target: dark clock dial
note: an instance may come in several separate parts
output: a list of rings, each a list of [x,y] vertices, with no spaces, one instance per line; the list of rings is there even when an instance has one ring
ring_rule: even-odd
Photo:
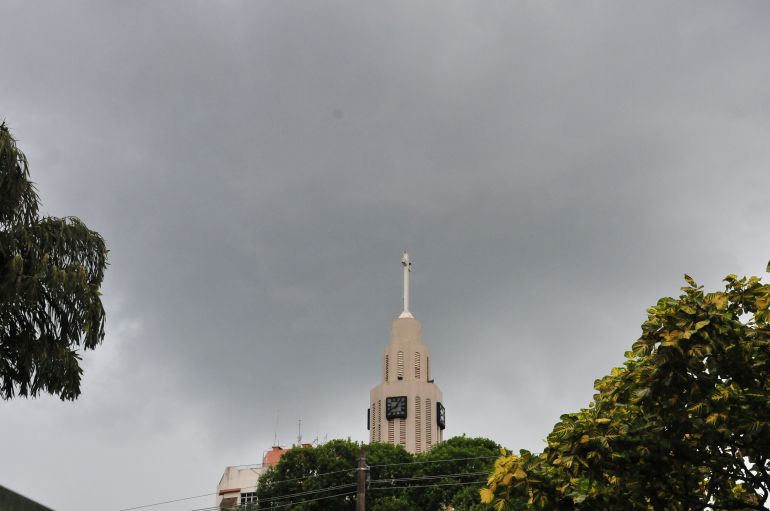
[[[406,419],[407,415],[407,396],[398,396],[394,397],[386,397],[386,419],[390,420],[398,418]]]
[[[437,402],[437,423],[440,429],[444,430],[445,428],[445,408],[442,404],[441,402]]]

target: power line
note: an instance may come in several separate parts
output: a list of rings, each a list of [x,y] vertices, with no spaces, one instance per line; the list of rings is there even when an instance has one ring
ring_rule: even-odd
[[[144,505],[126,508],[122,509],[118,511],[128,511],[140,509],[162,505],[172,503],[200,498],[210,496],[218,494],[216,493],[211,493],[194,496],[164,501],[151,504]],[[252,487],[245,487],[247,489]],[[252,488],[256,488],[256,484],[254,487]]]
[[[356,486],[355,482],[350,484],[340,485],[321,489],[311,490],[295,493],[293,494],[281,495],[273,497],[258,499],[258,502],[270,502],[278,500],[282,500],[295,497],[321,493],[328,491],[336,490],[349,487]]]
[[[337,494],[314,498],[310,499],[306,499],[294,502],[275,504],[263,509],[278,509],[284,507],[312,502],[327,499],[352,495],[356,492],[343,492]],[[221,509],[230,510],[243,509],[244,511],[253,509],[254,511],[261,509],[260,503],[265,501],[261,500],[253,505],[240,505],[229,508],[223,508],[218,506],[194,509],[188,511],[218,511]]]
[[[318,474],[312,474],[308,476],[290,479],[285,479],[273,481],[274,485],[275,484],[305,480],[314,477],[319,477],[347,472],[354,472],[357,468],[351,468],[335,471]]]
[[[399,482],[412,481],[420,481],[447,478],[453,478],[486,475],[488,472],[472,472],[470,473],[440,474],[420,476],[405,478],[390,478],[380,479],[369,481],[372,483]]]
[[[447,463],[459,461],[484,460],[496,459],[500,456],[485,456],[483,457],[473,457],[418,461],[370,465],[369,468],[375,468],[412,465],[442,463]],[[149,504],[120,509],[119,511],[133,511],[152,507],[210,496],[217,495],[217,492],[175,499]],[[313,474],[303,477],[272,481],[274,485],[299,481],[347,472],[354,473],[356,468],[345,469],[317,474]],[[400,481],[418,480],[420,478],[398,478],[396,479],[390,479],[376,480],[371,482]],[[433,478],[452,477],[452,475],[440,475],[435,477],[431,476],[424,476],[425,480]],[[317,490],[319,491],[303,492],[294,495],[319,493],[325,490]],[[254,464],[252,465],[238,465],[258,468],[262,466],[261,464]],[[210,509],[219,509],[218,508],[202,508],[192,511],[206,511]],[[272,499],[277,499],[290,498],[289,496],[273,497]],[[240,488],[243,489],[252,489],[257,487],[257,485]],[[333,488],[342,488],[350,485],[342,485],[338,487],[331,487],[328,491]],[[477,475],[486,474],[483,471]],[[379,489],[391,489],[389,488],[376,488]]]
[[[410,485],[387,487],[382,486],[380,487],[373,487],[368,490],[374,491],[377,490],[390,490],[405,489],[422,488],[426,488],[444,486],[456,486],[476,484],[481,484],[486,482],[484,479],[479,481],[468,481],[464,482],[444,483],[435,483],[427,485]]]
[[[447,459],[437,460],[418,461],[397,463],[383,464],[370,465],[370,468],[396,466],[409,465],[420,464],[439,463],[459,461],[478,460],[491,459],[495,459],[499,458],[499,455],[495,456],[475,457]]]
[[[370,488],[371,491],[380,490],[389,490],[412,489],[451,486],[460,486],[486,483],[485,479],[478,481],[471,481],[447,483],[435,483],[424,485],[407,485],[387,487],[383,486]],[[301,500],[294,502],[274,504],[264,508],[268,510],[273,509],[278,509],[284,507],[333,498],[354,495],[356,492],[342,492],[337,494]],[[252,509],[249,505],[243,506],[236,506],[232,508],[223,508],[226,509],[242,509],[246,510],[251,509],[257,510],[262,509],[261,503],[267,503],[269,499],[260,499]],[[211,507],[194,509],[188,511],[217,511],[222,508],[215,506]],[[336,486],[322,490],[315,490],[314,493],[319,493],[336,489]],[[294,495],[280,497],[285,498],[296,496],[300,494],[292,494]]]
[[[203,494],[194,496],[175,499],[149,504],[121,509],[118,511],[130,511],[152,507],[199,498],[216,495],[219,492],[212,492],[214,493]],[[291,482],[307,480],[307,479],[320,477],[347,472],[354,472],[356,468],[347,469],[317,474],[312,474],[308,476],[297,478],[275,481],[274,484],[286,483]],[[256,489],[258,485],[251,485],[253,486],[242,487],[241,489]]]
[[[303,500],[298,502],[292,502],[284,504],[277,505],[266,508],[267,509],[272,509],[294,505],[296,505],[321,500],[345,496],[353,495],[357,492],[344,492],[338,494],[310,499]]]

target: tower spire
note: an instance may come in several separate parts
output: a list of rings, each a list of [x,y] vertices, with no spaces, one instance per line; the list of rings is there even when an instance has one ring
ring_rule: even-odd
[[[405,251],[402,256],[401,262],[403,267],[403,280],[404,284],[403,295],[403,311],[398,318],[413,318],[413,316],[409,310],[409,274],[411,271],[412,264],[409,258],[409,254]]]

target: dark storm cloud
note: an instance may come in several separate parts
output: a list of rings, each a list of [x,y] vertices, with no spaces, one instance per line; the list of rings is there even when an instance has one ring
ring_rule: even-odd
[[[556,417],[589,401],[593,380],[622,361],[622,353],[636,337],[644,309],[661,295],[676,293],[685,270],[711,286],[728,272],[759,272],[769,255],[766,232],[770,121],[767,15],[765,4],[501,3],[193,3],[93,3],[32,6],[19,2],[5,5],[0,45],[6,58],[0,80],[0,112],[17,133],[41,192],[45,212],[78,215],[108,239],[112,260],[105,291],[110,323],[104,347],[86,357],[85,395],[75,404],[45,399],[4,403],[0,412],[6,430],[0,480],[61,510],[117,508],[214,490],[224,465],[257,461],[273,439],[277,409],[281,442],[291,442],[301,416],[306,440],[317,436],[366,438],[362,418],[369,388],[377,383],[380,356],[400,304],[400,249],[409,248],[415,263],[412,307],[422,326],[449,409],[449,434],[487,435],[512,448],[538,448]],[[41,488],[33,471],[50,481]]]

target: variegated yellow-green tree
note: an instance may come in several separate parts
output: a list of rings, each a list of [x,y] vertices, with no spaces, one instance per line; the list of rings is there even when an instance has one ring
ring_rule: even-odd
[[[9,399],[15,396],[35,396],[41,392],[57,395],[63,400],[74,400],[80,393],[81,370],[79,348],[93,349],[103,340],[105,315],[100,296],[100,288],[107,263],[107,252],[104,241],[98,233],[90,230],[77,218],[39,217],[39,200],[30,178],[26,157],[18,148],[6,125],[2,123],[0,127],[0,397]]]
[[[595,383],[594,401],[585,409],[562,416],[547,439],[547,446],[540,455],[522,451],[518,455],[505,453],[499,458],[485,488],[481,490],[482,503],[492,503],[497,509],[584,510],[765,510],[770,503],[770,287],[757,277],[741,278],[729,274],[723,291],[707,293],[688,276],[680,298],[663,298],[650,309],[640,337],[626,354],[626,363]]]

